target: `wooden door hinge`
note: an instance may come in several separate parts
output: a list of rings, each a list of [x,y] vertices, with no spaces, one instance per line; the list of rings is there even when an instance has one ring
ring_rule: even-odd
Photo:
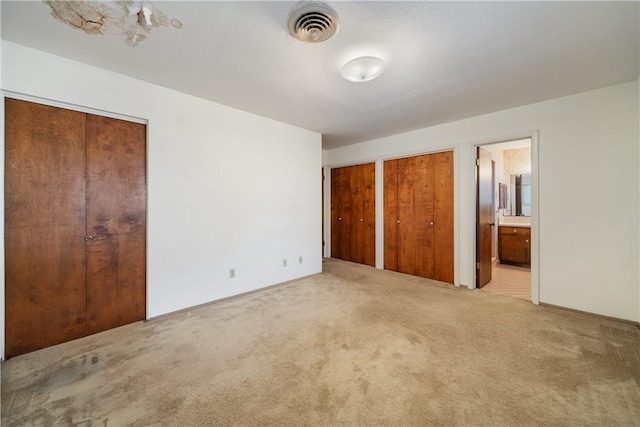
[[[476,166],[480,166],[480,159],[478,159],[480,158],[476,159]]]

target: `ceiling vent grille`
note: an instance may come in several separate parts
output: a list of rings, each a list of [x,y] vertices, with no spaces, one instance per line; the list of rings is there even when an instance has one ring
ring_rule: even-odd
[[[317,43],[325,41],[329,39],[338,32],[340,24],[339,19],[335,11],[329,7],[323,4],[309,4],[295,10],[289,15],[288,24],[290,33],[296,38],[305,42]]]

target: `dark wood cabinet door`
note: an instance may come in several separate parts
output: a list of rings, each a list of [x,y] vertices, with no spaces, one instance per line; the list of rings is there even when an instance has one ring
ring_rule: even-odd
[[[433,154],[433,177],[434,183],[433,202],[434,242],[433,246],[434,266],[433,279],[449,283],[454,283],[454,172],[453,151]]]
[[[530,267],[530,229],[523,227],[513,227],[501,226],[499,229],[499,255],[500,263],[526,267]]]
[[[6,358],[71,340],[86,335],[85,240],[85,138],[86,114],[7,98],[5,104],[5,277]]]
[[[146,310],[145,272],[146,258],[146,125],[88,114],[87,124],[87,235],[92,237],[87,242],[87,307],[88,333],[95,333],[144,319]]]
[[[501,263],[506,263],[518,265],[529,265],[528,246],[528,242],[524,236],[507,234],[502,236],[502,253],[503,259],[501,259]]]

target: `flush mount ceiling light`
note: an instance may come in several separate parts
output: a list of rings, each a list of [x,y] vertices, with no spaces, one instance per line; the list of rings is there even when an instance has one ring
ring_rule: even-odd
[[[327,5],[316,3],[312,3],[303,6],[291,12],[288,19],[288,27],[292,36],[304,42],[317,43],[325,41],[331,38],[338,32],[340,24],[337,13]]]
[[[385,68],[385,64],[383,60],[377,57],[371,56],[365,56],[356,58],[346,63],[342,68],[341,73],[342,77],[349,81],[356,82],[366,82],[374,79],[381,75]]]

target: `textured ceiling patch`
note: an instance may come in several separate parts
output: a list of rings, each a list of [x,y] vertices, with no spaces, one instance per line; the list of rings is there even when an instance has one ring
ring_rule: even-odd
[[[135,46],[148,37],[154,27],[168,26],[170,21],[154,4],[148,1],[143,2],[135,1],[111,1],[107,2],[95,1],[44,1],[51,9],[51,13],[56,19],[88,34],[123,35],[128,46]]]

